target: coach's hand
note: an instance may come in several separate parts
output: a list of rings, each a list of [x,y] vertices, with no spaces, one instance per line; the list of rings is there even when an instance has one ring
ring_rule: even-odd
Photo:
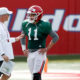
[[[8,56],[6,56],[5,54],[3,55],[2,56],[4,60],[4,61],[8,62],[9,60]]]
[[[28,50],[24,50],[23,52],[25,56],[28,56],[29,51]]]
[[[47,48],[43,48],[39,50],[39,53],[44,54],[46,51],[47,53]]]
[[[24,37],[24,34],[22,34],[20,35],[14,39],[17,41],[18,41]]]

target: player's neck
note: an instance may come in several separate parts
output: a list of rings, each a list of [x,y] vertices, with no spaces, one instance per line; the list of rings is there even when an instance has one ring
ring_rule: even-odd
[[[36,21],[32,24],[36,24],[40,21]]]

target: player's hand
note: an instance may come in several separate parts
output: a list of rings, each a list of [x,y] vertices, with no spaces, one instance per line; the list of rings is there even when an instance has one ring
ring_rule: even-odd
[[[47,53],[47,48],[43,48],[39,50],[39,53],[44,54],[46,51]]]
[[[25,56],[28,56],[29,51],[28,50],[24,50],[23,52]]]
[[[14,39],[17,41],[18,41],[24,37],[24,34],[22,34],[20,35]]]
[[[4,55],[2,55],[2,56],[4,60],[4,61],[8,62],[9,60],[8,56]]]

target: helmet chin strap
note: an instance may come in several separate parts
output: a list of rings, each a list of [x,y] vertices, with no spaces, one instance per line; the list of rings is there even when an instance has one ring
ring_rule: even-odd
[[[36,21],[34,20],[27,19],[28,22],[30,23],[34,23]]]
[[[37,17],[36,15],[35,19],[32,20],[29,18],[26,20],[30,23],[35,23],[36,19],[37,21]]]

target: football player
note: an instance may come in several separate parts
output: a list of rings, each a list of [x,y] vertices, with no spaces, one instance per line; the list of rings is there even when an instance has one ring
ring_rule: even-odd
[[[34,5],[30,7],[27,12],[27,16],[26,20],[23,21],[22,26],[22,34],[23,34],[25,35],[23,39],[21,39],[21,43],[23,52],[26,56],[27,54],[27,60],[30,71],[31,72],[33,76],[33,80],[41,80],[41,73],[43,69],[45,63],[47,51],[57,42],[59,38],[57,33],[53,31],[51,26],[50,22],[45,21],[41,20],[43,14],[43,10],[40,6],[36,5]],[[46,46],[46,39],[49,34],[52,38],[52,39],[47,47]],[[26,42],[25,37],[28,37],[28,49],[26,49]]]

